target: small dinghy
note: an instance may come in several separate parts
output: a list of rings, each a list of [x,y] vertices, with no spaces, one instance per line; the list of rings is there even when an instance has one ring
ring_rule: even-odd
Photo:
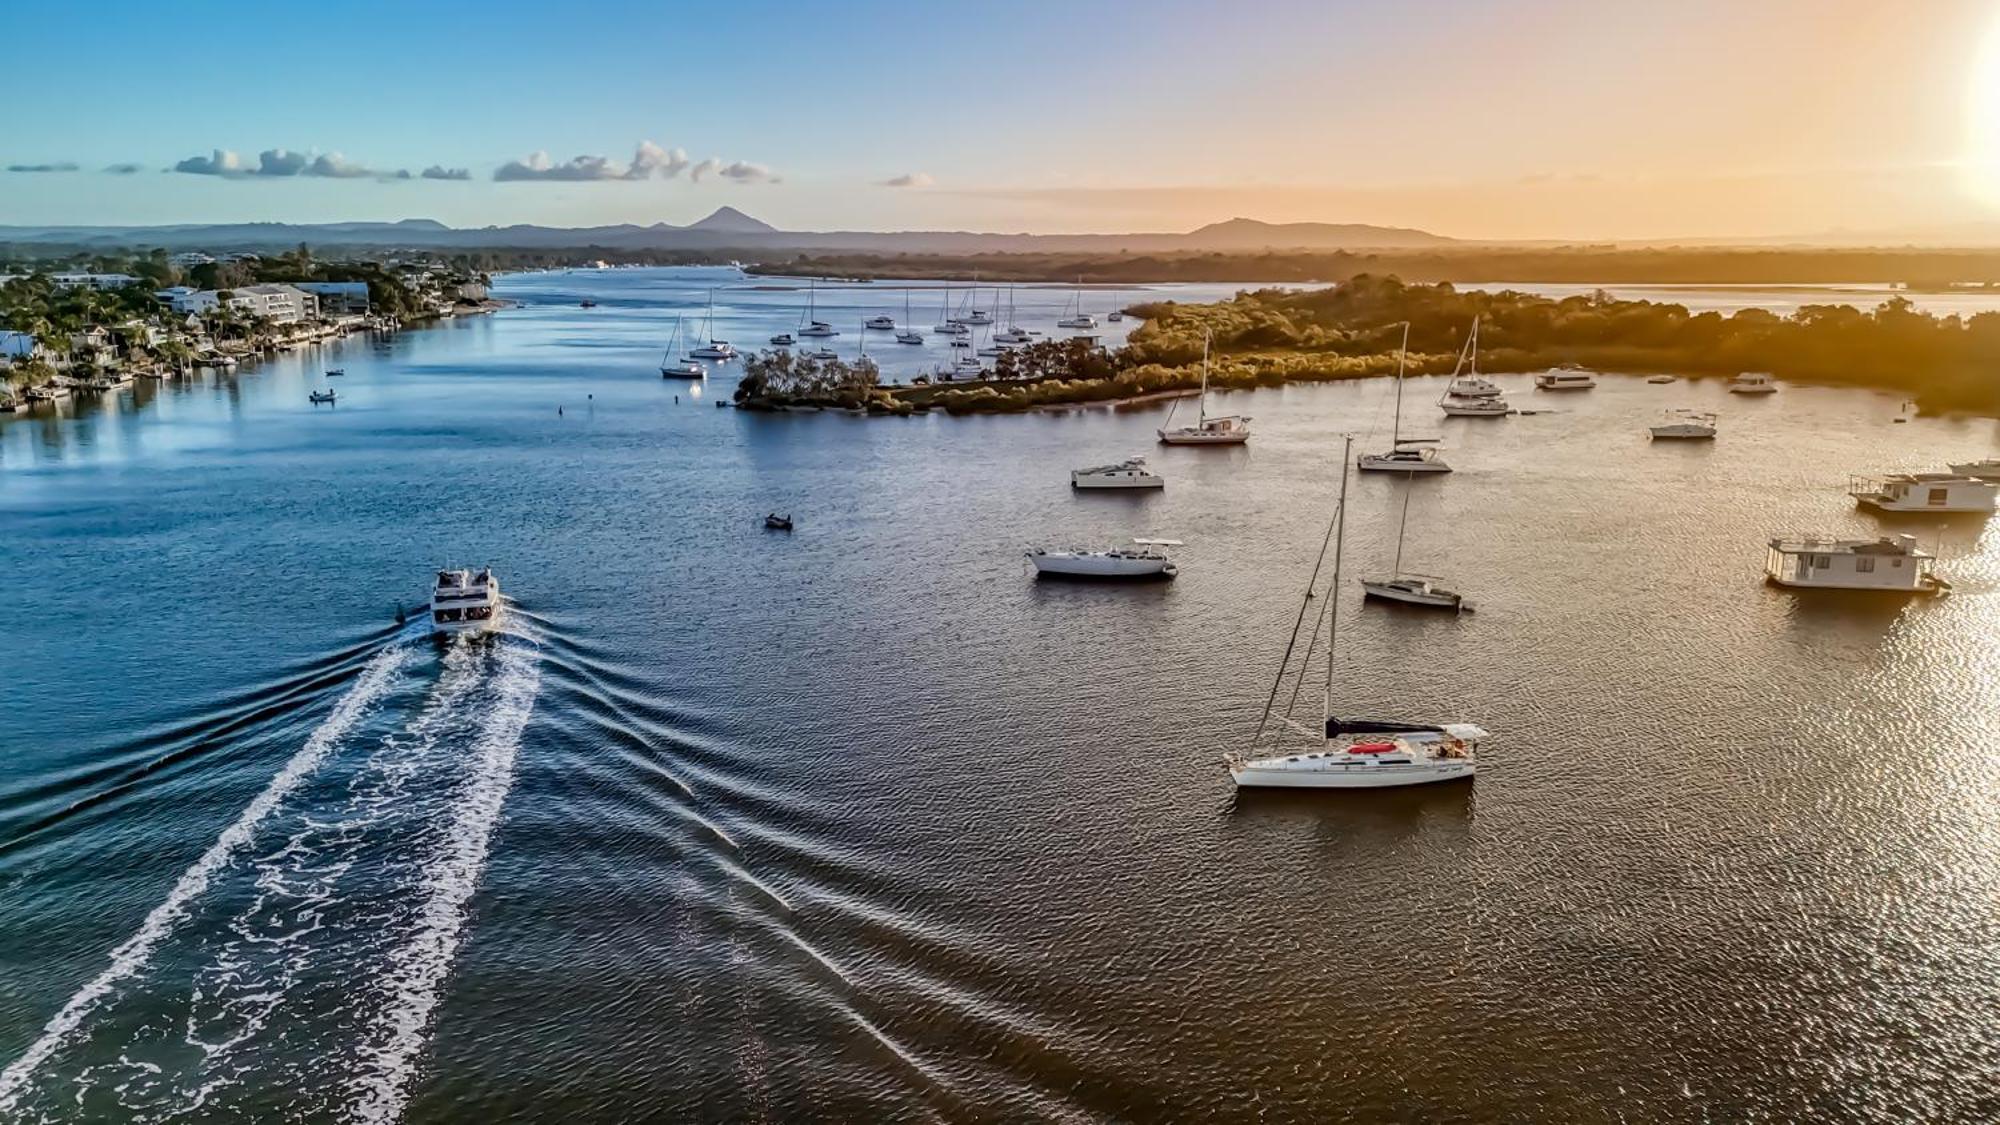
[[[793,531],[793,519],[788,515],[781,515],[772,512],[764,518],[764,525],[767,530]]]
[[[314,404],[333,404],[336,400],[336,392],[329,390],[322,392],[309,392],[309,401]]]
[[[343,377],[345,374],[344,368],[329,369],[325,373],[326,377]]]

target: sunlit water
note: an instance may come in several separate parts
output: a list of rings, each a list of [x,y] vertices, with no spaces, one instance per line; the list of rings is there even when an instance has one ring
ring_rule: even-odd
[[[1405,565],[1448,577],[1480,605],[1461,619],[1361,604],[1355,580],[1389,565],[1403,482],[1355,478],[1335,703],[1356,714],[1477,721],[1496,732],[1475,785],[1432,791],[1238,798],[1219,759],[1253,730],[1337,490],[1339,433],[1384,442],[1392,384],[1379,381],[1218,396],[1256,419],[1246,450],[1155,449],[1165,407],[1015,418],[758,416],[711,408],[735,374],[697,389],[656,375],[670,318],[707,308],[739,346],[796,323],[800,293],[745,291],[720,270],[508,278],[521,309],[0,423],[0,698],[0,1120],[1137,1119],[1990,1120],[2000,1108],[2000,555],[1979,521],[1909,526],[1941,547],[1954,595],[1911,603],[1796,596],[1761,584],[1762,540],[1775,531],[1875,532],[1842,493],[1850,473],[1931,466],[2000,449],[1991,420],[1894,420],[1894,397],[1796,387],[1746,402],[1709,383],[1610,379],[1593,393],[1550,396],[1500,377],[1529,418],[1440,419],[1435,379],[1410,381],[1406,411],[1459,471],[1413,484]],[[515,605],[507,637],[443,648],[393,620],[441,562],[494,565]],[[1185,538],[1180,580],[1142,590],[1036,584],[1021,549],[1138,535]],[[1066,469],[1144,451],[1170,483],[1155,497],[1072,495]],[[1714,446],[1649,445],[1643,428],[1669,405],[1722,411]],[[853,321],[885,304],[881,286],[820,295]],[[337,408],[304,401],[340,365]],[[1069,293],[1034,291],[1046,329]],[[789,537],[760,529],[771,509],[795,514]]]

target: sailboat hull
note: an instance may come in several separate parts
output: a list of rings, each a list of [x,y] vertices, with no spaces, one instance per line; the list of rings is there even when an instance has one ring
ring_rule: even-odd
[[[1362,582],[1366,596],[1416,606],[1457,611],[1468,608],[1461,595],[1453,592],[1430,589],[1415,589],[1389,581],[1369,581]]]
[[[1157,430],[1159,441],[1164,444],[1175,445],[1230,445],[1247,443],[1249,437],[1248,432],[1224,433],[1217,433],[1194,431],[1179,431]]]
[[[1404,787],[1471,780],[1476,774],[1476,762],[1469,760],[1417,763],[1408,766],[1334,763],[1307,768],[1283,768],[1297,765],[1284,759],[1264,759],[1230,765],[1230,775],[1238,788],[1365,789]]]

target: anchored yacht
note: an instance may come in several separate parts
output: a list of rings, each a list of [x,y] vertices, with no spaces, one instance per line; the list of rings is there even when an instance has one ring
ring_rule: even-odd
[[[1387,452],[1361,455],[1355,463],[1362,471],[1395,471],[1409,473],[1440,473],[1453,471],[1432,446],[1435,439],[1403,439],[1399,433],[1404,380],[1404,371],[1410,325],[1404,321],[1396,381],[1391,449]],[[1471,348],[1474,344],[1469,337],[1466,347]]]
[[[1736,375],[1727,386],[1728,392],[1736,394],[1769,394],[1776,393],[1778,387],[1771,374],[1760,372],[1747,372]]]
[[[1113,580],[1139,580],[1172,579],[1178,574],[1177,566],[1168,558],[1167,549],[1183,545],[1180,540],[1160,539],[1133,539],[1133,547],[1101,549],[1054,549],[1036,548],[1025,552],[1040,576]]]
[[[892,317],[885,315],[878,315],[867,318],[864,322],[864,328],[871,330],[894,331],[896,327],[896,322]]]
[[[1649,428],[1650,437],[1655,440],[1713,440],[1717,434],[1717,414],[1684,409],[1668,410],[1664,421]]]
[[[738,353],[728,341],[713,338],[713,289],[709,293],[708,311],[706,319],[704,335],[708,337],[708,343],[693,349],[688,353],[692,358],[725,361],[736,359]]]
[[[1785,587],[1911,593],[1942,594],[1950,591],[1950,583],[1932,573],[1935,556],[1918,548],[1915,536],[1905,534],[1875,539],[1843,539],[1806,535],[1774,537],[1768,541],[1766,572],[1768,582]]]
[[[1331,581],[1320,587],[1319,572],[1327,561],[1327,548],[1322,550],[1264,712],[1249,749],[1224,755],[1232,782],[1240,788],[1363,789],[1411,786],[1472,779],[1476,773],[1478,744],[1488,733],[1474,724],[1340,719],[1331,714],[1341,586],[1341,566],[1352,438],[1347,439],[1340,498],[1333,537]],[[1295,703],[1307,681],[1313,646],[1295,644],[1309,624],[1313,637],[1325,627],[1327,638],[1319,723],[1310,729],[1276,708],[1276,701],[1286,695]],[[1288,728],[1306,736],[1312,748],[1284,754],[1276,741]],[[1289,679],[1293,686],[1289,694],[1281,691]],[[1295,663],[1291,657],[1294,650],[1302,654]]]
[[[769,343],[774,346],[781,347],[789,347],[796,344],[796,339],[791,332],[782,332],[769,337]]]
[[[441,634],[488,631],[497,627],[503,609],[499,583],[488,568],[482,568],[476,573],[463,569],[438,571],[430,606],[434,632]]]
[[[1119,463],[1074,470],[1071,474],[1072,487],[1078,489],[1151,489],[1162,488],[1165,482],[1163,477],[1148,470],[1144,457],[1134,457]]]
[[[1463,377],[1456,377],[1447,385],[1446,396],[1473,399],[1496,398],[1503,396],[1502,388],[1488,380],[1477,375],[1476,368],[1474,373]]]
[[[691,358],[674,359],[680,337],[682,324],[681,319],[677,317],[673,333],[662,359],[660,370],[662,378],[683,378],[700,380],[706,378],[706,369]]]
[[[1858,503],[1884,513],[1931,512],[1940,513],[1992,513],[1996,507],[1996,497],[2000,497],[2000,483],[1954,474],[1921,473],[1917,474],[1894,474],[1878,478],[1857,478],[1850,483],[1849,493]]]
[[[1195,425],[1175,428],[1163,427],[1156,431],[1159,441],[1164,444],[1195,445],[1244,444],[1250,439],[1249,416],[1225,416],[1210,418],[1205,412],[1209,370],[1209,336],[1205,332],[1202,379],[1198,404],[1198,417]],[[1169,424],[1172,420],[1173,411],[1170,407]]]

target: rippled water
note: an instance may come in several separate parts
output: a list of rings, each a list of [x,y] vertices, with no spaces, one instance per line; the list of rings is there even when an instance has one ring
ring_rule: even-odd
[[[1481,608],[1460,619],[1362,605],[1353,581],[1391,556],[1402,482],[1355,478],[1337,698],[1355,712],[1476,720],[1496,733],[1476,785],[1436,791],[1239,798],[1219,761],[1253,729],[1338,483],[1339,433],[1383,440],[1391,385],[1380,381],[1224,397],[1256,418],[1247,450],[1153,449],[1163,409],[989,418],[760,417],[709,408],[653,369],[671,308],[705,304],[709,272],[510,278],[521,309],[0,426],[0,570],[9,580],[0,653],[0,1116],[9,1120],[1180,1119],[1990,1120],[2000,1073],[2000,551],[1981,522],[1909,528],[1941,540],[1952,597],[1904,604],[1801,597],[1761,585],[1762,538],[1775,531],[1872,532],[1841,492],[1849,474],[1993,454],[1992,420],[1893,421],[1894,398],[1799,387],[1745,402],[1704,381],[1541,396],[1502,376],[1517,402],[1556,412],[1501,420],[1433,418],[1434,380],[1409,383],[1410,411],[1459,471],[1413,484],[1407,565],[1451,577]],[[492,646],[443,647],[393,621],[440,561],[493,564],[516,603],[512,632]],[[1145,590],[1036,584],[1022,547],[1150,534],[1187,539],[1178,582]],[[1153,497],[1072,496],[1065,469],[1144,450],[1170,482]],[[796,320],[798,294],[721,291],[718,316],[739,344]],[[1721,410],[1715,446],[1649,446],[1643,428],[1667,405]],[[304,402],[330,364],[347,368],[335,410]],[[790,537],[760,530],[769,509],[796,515]]]

